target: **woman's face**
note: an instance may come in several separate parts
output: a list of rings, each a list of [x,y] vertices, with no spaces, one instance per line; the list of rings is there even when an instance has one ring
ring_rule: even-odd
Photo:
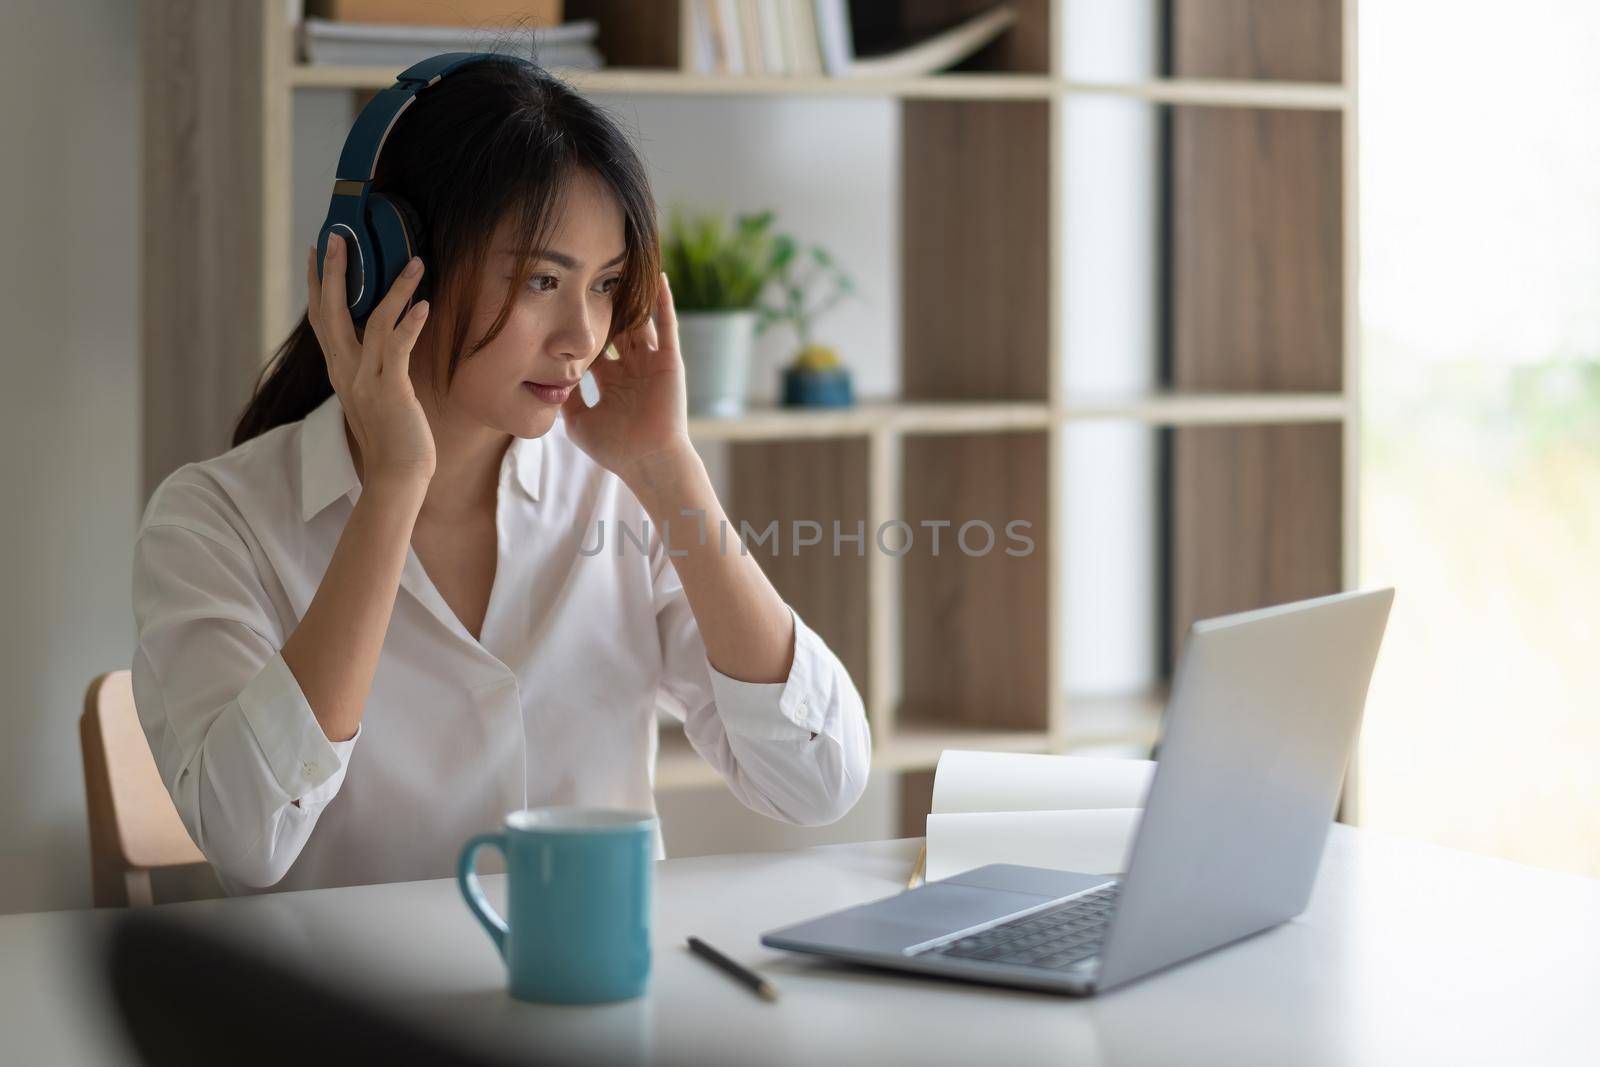
[[[492,342],[462,360],[444,399],[445,408],[468,420],[523,438],[539,437],[551,429],[561,402],[539,395],[532,385],[575,385],[596,357],[610,330],[615,291],[620,285],[625,247],[624,215],[609,189],[587,171],[580,171],[567,185],[556,207],[555,228],[545,256],[531,264],[529,277],[514,277],[517,243],[510,219],[502,222],[491,241],[471,315],[469,342],[486,334],[504,303],[508,288],[516,291],[505,326]],[[447,356],[434,352],[435,366],[442,368]]]

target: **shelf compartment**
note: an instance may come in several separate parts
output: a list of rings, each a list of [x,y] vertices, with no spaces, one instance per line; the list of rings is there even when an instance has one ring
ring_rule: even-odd
[[[1049,105],[1043,103],[908,101],[902,105],[902,338],[902,391],[908,399],[1046,400],[1048,394],[1050,260],[1049,251]]]
[[[1297,0],[1293,4],[1277,0],[1170,0],[1170,32],[1172,73],[1182,77],[1338,82],[1343,79],[1345,16],[1341,0]]]
[[[872,692],[868,633],[869,604],[868,555],[874,549],[869,521],[868,444],[864,437],[789,441],[742,441],[729,445],[729,496],[726,509],[732,522],[727,551],[738,552],[734,536],[746,521],[758,535],[776,521],[777,541],[746,545],[779,594],[834,651],[863,695]],[[812,521],[821,526],[819,543],[800,547],[795,536],[796,523]],[[843,536],[854,536],[859,522],[862,538],[859,553],[855,542],[845,541],[834,555],[834,522]]]
[[[1169,296],[1171,312],[1170,387],[1181,392],[1338,392],[1343,390],[1345,285],[1343,215],[1342,116],[1334,113],[1177,107],[1169,114],[1171,143]]]
[[[1343,427],[1336,425],[1246,427],[1184,427],[1169,431],[1171,458],[1170,667],[1192,621],[1339,592],[1342,588],[1342,531]]]
[[[984,727],[995,730],[1048,730],[1047,663],[1047,556],[1051,542],[1046,513],[1048,457],[1047,433],[1019,432],[1010,434],[908,436],[903,440],[902,517],[913,533],[912,545],[899,560],[902,570],[901,702],[895,722],[907,729]],[[957,538],[962,524],[978,519],[990,525],[995,543],[986,551],[981,528],[969,534],[970,555],[962,551]],[[1008,536],[1007,525],[1016,519],[1030,524],[1021,531],[1033,543],[1026,555],[1007,555],[1006,548],[1022,548]],[[933,554],[932,529],[923,522],[942,522],[938,556]],[[885,538],[898,548],[900,537]]]

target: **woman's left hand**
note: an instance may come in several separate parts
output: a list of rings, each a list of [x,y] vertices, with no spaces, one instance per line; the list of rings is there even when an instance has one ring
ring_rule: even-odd
[[[651,481],[693,452],[688,435],[685,377],[670,286],[665,273],[659,275],[655,312],[640,326],[613,339],[620,358],[612,360],[603,354],[589,366],[601,394],[594,408],[586,405],[580,389],[574,389],[562,406],[569,437],[595,460],[636,490],[641,480]]]

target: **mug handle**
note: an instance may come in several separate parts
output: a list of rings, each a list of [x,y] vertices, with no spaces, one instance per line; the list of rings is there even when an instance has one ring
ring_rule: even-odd
[[[458,884],[469,910],[485,929],[504,960],[507,952],[506,942],[509,934],[509,927],[503,918],[493,910],[483,894],[475,866],[476,856],[479,849],[486,846],[497,848],[504,856],[507,852],[506,834],[499,832],[476,834],[465,844],[458,863]]]

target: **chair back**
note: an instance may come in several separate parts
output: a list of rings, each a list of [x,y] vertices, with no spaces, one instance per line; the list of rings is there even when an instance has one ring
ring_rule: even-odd
[[[153,902],[149,871],[153,869],[206,863],[205,857],[189,836],[168,793],[139,722],[133,697],[130,670],[103,673],[89,685],[79,726],[86,787],[94,906],[144,906]]]

